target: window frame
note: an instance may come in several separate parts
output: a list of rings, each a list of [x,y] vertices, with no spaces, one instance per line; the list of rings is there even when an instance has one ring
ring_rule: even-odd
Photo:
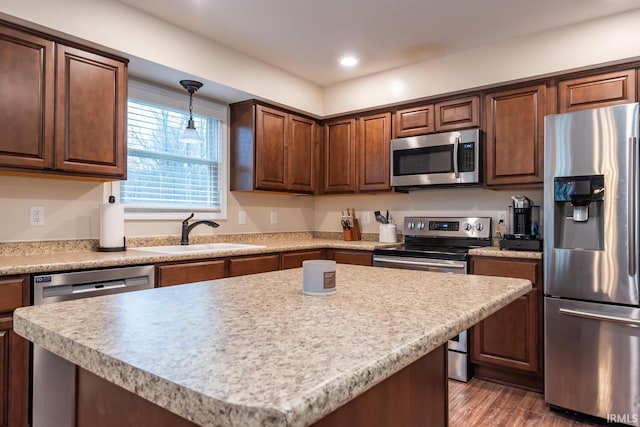
[[[229,161],[229,134],[228,130],[229,116],[229,106],[207,99],[193,97],[193,109],[195,114],[208,116],[221,121],[219,132],[220,136],[219,192],[220,210],[202,207],[140,206],[124,204],[125,220],[183,220],[193,212],[197,219],[227,220],[228,173]],[[127,100],[132,98],[180,110],[188,113],[189,95],[185,92],[175,91],[157,86],[140,80],[134,80],[130,78],[128,86],[129,91]],[[120,181],[113,185],[112,192],[120,201]]]

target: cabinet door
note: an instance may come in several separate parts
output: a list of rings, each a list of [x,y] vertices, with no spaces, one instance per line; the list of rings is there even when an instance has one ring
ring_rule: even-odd
[[[360,130],[358,135],[359,139],[359,191],[386,191],[390,190],[390,142],[391,128],[390,130],[391,116],[390,112],[381,114],[362,117],[359,120]]]
[[[303,261],[307,260],[324,259],[324,250],[311,250],[309,251],[305,251],[289,253],[283,253],[281,256],[281,269],[285,269],[296,268],[302,267]]]
[[[235,258],[231,258],[229,261],[229,275],[230,277],[274,271],[279,269],[280,254],[274,254],[272,255],[266,255]]]
[[[256,108],[256,188],[266,190],[286,190],[286,146],[288,138],[288,114],[278,110],[259,105]]]
[[[437,132],[442,131],[447,131],[475,127],[479,126],[479,96],[472,96],[470,97],[441,102],[435,104],[435,129]]]
[[[472,330],[472,362],[501,367],[538,375],[542,376],[542,308],[541,263],[537,261],[507,259],[473,258],[471,264],[472,274],[529,279],[532,282],[534,289],[502,309],[475,325]]]
[[[57,45],[56,110],[56,157],[55,168],[59,170],[114,179],[126,179],[126,116],[127,94],[127,72],[125,63],[62,45]]]
[[[636,101],[636,72],[632,69],[561,81],[558,84],[558,99],[559,105],[558,111],[561,113],[620,104],[628,103]]]
[[[500,185],[542,183],[543,177],[544,118],[545,112],[545,85],[535,85],[511,90],[489,93],[486,97],[486,182],[487,186]]]
[[[225,277],[225,270],[226,260],[211,260],[213,261],[192,262],[179,264],[159,265],[157,268],[157,286],[161,287],[203,281],[220,279]]]
[[[0,316],[0,427],[27,426],[27,399],[28,377],[28,342],[12,331],[12,315]]]
[[[344,250],[334,250],[329,254],[329,258],[334,260],[338,263],[347,264],[368,266],[372,266],[373,253],[370,251]]]
[[[399,110],[395,114],[393,126],[393,132],[394,138],[413,136],[425,134],[434,132],[434,105],[425,105],[422,106]]]
[[[50,169],[53,165],[54,116],[54,43],[9,27],[0,26],[0,95],[0,166],[18,167],[32,169]]]
[[[334,193],[355,192],[356,188],[356,122],[354,118],[330,121],[325,124],[324,141],[324,193]]]
[[[303,192],[313,193],[316,188],[316,178],[318,169],[316,141],[316,123],[312,120],[294,115],[289,115],[289,142],[287,146],[287,166],[286,185],[289,190]]]

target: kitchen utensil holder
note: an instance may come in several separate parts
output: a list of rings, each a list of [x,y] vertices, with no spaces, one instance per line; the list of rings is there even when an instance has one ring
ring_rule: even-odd
[[[344,238],[345,241],[357,241],[361,240],[361,234],[358,219],[354,218],[353,223],[351,228],[347,230],[343,230]]]

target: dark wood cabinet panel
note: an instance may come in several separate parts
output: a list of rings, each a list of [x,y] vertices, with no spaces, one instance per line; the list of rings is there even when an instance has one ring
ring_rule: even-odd
[[[212,260],[186,263],[157,265],[157,286],[161,287],[203,281],[220,279],[226,277],[226,260]]]
[[[468,97],[441,102],[435,104],[435,129],[437,132],[476,127],[480,125],[479,96]]]
[[[636,71],[632,69],[613,72],[558,81],[558,112],[562,113],[593,108],[615,105],[633,102],[637,101],[636,86]]]
[[[327,255],[327,259],[333,259],[337,263],[359,265],[368,266],[372,266],[373,253],[370,251],[345,250],[334,249],[329,251]]]
[[[126,124],[127,78],[126,65],[122,62],[63,45],[57,45],[56,112],[56,169],[87,174],[126,178]]]
[[[231,258],[229,261],[229,276],[232,277],[244,275],[260,273],[278,270],[280,266],[280,254],[271,254],[269,255],[265,255]]]
[[[30,169],[51,169],[53,165],[54,135],[54,42],[0,24],[0,95],[0,166],[12,166]]]
[[[359,191],[386,191],[390,190],[390,157],[391,113],[383,113],[359,118],[360,129],[358,134],[359,140]]]
[[[489,186],[542,183],[543,177],[544,118],[545,112],[545,85],[535,85],[515,89],[489,93],[486,97],[486,183]]]
[[[28,276],[9,276],[0,278],[0,411],[0,427],[22,427],[27,425],[28,405],[28,342],[13,332],[13,309],[29,304]]]
[[[538,260],[472,257],[471,262],[471,274],[529,279],[532,283],[533,290],[477,324],[472,328],[471,355],[472,362],[478,365],[475,374],[479,377],[540,391],[543,389],[543,324],[542,301],[542,263]]]
[[[324,193],[343,193],[356,191],[356,122],[355,118],[349,118],[329,121],[324,126]]]
[[[310,250],[308,251],[304,251],[288,253],[282,253],[281,258],[281,269],[285,269],[296,268],[302,267],[303,261],[307,260],[324,259],[324,250]]]
[[[312,193],[316,190],[316,179],[318,172],[318,162],[319,154],[317,150],[316,122],[306,118],[290,114],[289,117],[289,143],[287,146],[287,188],[294,191]]]
[[[286,146],[288,138],[288,114],[278,110],[259,105],[256,105],[256,188],[268,190],[286,190],[285,176],[286,164]]]
[[[413,136],[434,132],[435,128],[434,123],[434,108],[433,104],[428,104],[428,105],[398,110],[395,114],[393,125],[393,134],[394,138]]]
[[[319,164],[317,125],[315,121],[287,111],[256,103],[255,99],[230,105],[231,132],[230,159],[230,190],[235,191],[260,190],[314,194],[317,190],[317,179]]]

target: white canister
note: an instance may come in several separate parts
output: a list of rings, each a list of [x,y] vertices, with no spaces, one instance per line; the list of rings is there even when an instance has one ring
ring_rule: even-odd
[[[325,295],[330,295],[336,292],[336,262],[332,260],[308,260],[303,262],[303,294],[316,296]]]
[[[397,242],[397,229],[396,224],[379,224],[379,242],[384,243],[393,243]]]

